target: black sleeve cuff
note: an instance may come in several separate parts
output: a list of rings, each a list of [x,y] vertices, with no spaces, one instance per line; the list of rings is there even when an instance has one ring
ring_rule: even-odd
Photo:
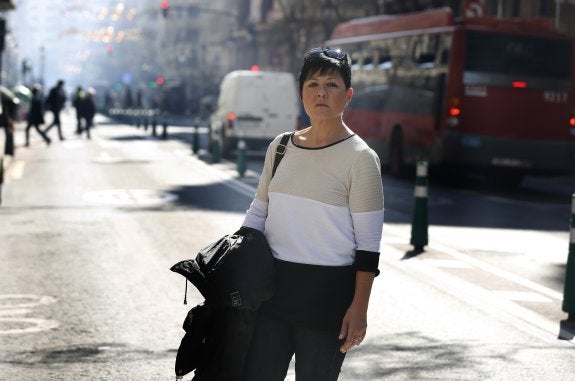
[[[380,272],[378,269],[379,255],[381,254],[378,252],[373,252],[369,251],[357,250],[355,258],[355,266],[357,271],[362,271],[375,273],[375,276],[378,276]]]
[[[243,236],[256,233],[263,233],[257,229],[245,226],[240,226],[242,227],[233,234]]]

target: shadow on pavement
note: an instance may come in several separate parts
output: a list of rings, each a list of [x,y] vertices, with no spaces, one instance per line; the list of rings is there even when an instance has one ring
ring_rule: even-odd
[[[252,199],[244,195],[234,191],[225,182],[213,183],[214,184],[182,186],[170,189],[166,189],[166,191],[177,195],[178,199],[173,203],[175,206],[220,211],[245,213],[249,207]]]

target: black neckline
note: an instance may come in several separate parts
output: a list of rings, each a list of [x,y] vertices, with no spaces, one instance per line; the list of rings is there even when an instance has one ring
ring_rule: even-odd
[[[340,143],[349,139],[355,136],[356,134],[354,133],[338,141],[336,141],[327,145],[318,147],[305,147],[297,144],[294,139],[295,135],[296,134],[292,134],[291,139],[292,144],[296,147],[302,149],[315,150],[324,149]]]

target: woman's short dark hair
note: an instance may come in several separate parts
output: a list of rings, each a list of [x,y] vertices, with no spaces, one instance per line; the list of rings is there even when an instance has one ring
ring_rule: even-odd
[[[326,47],[324,48],[318,48],[310,49],[304,56],[303,64],[299,76],[299,86],[300,96],[301,96],[304,82],[313,74],[318,73],[322,75],[332,71],[338,72],[341,76],[347,89],[351,87],[351,59],[347,53],[340,49],[334,49]]]

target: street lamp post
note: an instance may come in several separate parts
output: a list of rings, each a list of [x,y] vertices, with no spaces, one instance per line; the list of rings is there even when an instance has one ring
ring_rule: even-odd
[[[42,88],[44,88],[45,84],[45,48],[42,44],[40,47],[40,77],[39,81]]]

